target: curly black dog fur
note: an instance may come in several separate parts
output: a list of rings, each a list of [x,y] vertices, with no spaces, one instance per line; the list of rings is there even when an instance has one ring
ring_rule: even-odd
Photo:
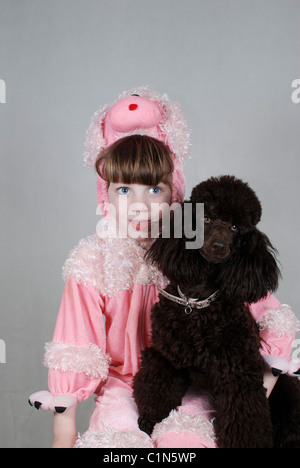
[[[255,228],[261,217],[261,205],[253,190],[245,183],[231,176],[223,176],[205,181],[193,189],[190,201],[195,216],[196,203],[204,203],[205,210],[204,243],[201,249],[186,249],[184,232],[181,238],[157,239],[147,253],[147,258],[155,264],[171,282],[165,291],[178,297],[178,285],[185,296],[201,300],[208,297],[217,290],[221,290],[221,297],[207,308],[200,310],[193,309],[192,314],[186,315],[184,306],[174,303],[162,295],[152,311],[152,346],[143,351],[141,367],[134,380],[134,397],[140,413],[139,427],[150,435],[155,424],[168,416],[171,410],[180,405],[183,396],[191,384],[207,390],[213,395],[217,414],[214,420],[214,426],[218,448],[237,448],[300,447],[300,396],[298,379],[281,375],[270,398],[266,398],[263,380],[265,367],[260,352],[260,337],[258,328],[247,305],[266,297],[268,293],[276,290],[280,274],[275,257],[275,251],[266,235]]]

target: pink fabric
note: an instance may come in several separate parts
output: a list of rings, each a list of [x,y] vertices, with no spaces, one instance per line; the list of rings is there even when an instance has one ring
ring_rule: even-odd
[[[215,416],[215,412],[211,396],[207,393],[198,389],[190,388],[184,397],[181,405],[177,409],[177,413],[171,412],[170,416],[160,423],[155,426],[152,437],[157,448],[217,448],[214,433],[212,420]]]
[[[298,377],[298,373],[300,369],[300,361],[287,360],[281,357],[273,355],[266,354],[265,356],[264,354],[264,359],[267,364],[270,368],[276,369],[281,371],[281,373],[296,377]]]
[[[68,343],[72,343],[75,341],[78,346],[84,346],[90,342],[97,343],[101,346],[105,346],[105,333],[103,321],[99,319],[99,312],[104,306],[104,300],[94,288],[89,285],[84,287],[72,279],[66,282],[53,337],[53,341]]]
[[[107,431],[127,432],[138,436],[141,432],[138,426],[138,410],[132,396],[132,386],[117,377],[110,376],[107,382],[102,388],[99,396],[95,398],[96,406],[91,416],[90,423],[89,432],[93,433],[97,433],[100,446],[101,446],[101,440],[107,439]],[[164,432],[153,442],[156,448],[170,448],[174,447],[183,448],[212,448],[216,446],[214,441],[205,431],[205,426],[201,428],[201,423],[195,432],[191,430],[189,419],[184,426],[179,430],[173,426],[171,431]],[[204,420],[209,423],[214,414],[211,400],[208,394],[202,393],[200,399],[197,393],[190,390],[183,400],[182,405],[178,409],[178,413],[189,415],[193,418],[201,414]]]
[[[180,432],[170,432],[162,436],[156,444],[156,448],[164,449],[171,448],[218,448],[211,441],[200,435],[186,431]]]
[[[101,348],[105,350],[106,346],[106,342],[104,324],[101,315],[101,309],[104,303],[99,294],[90,286],[84,286],[77,284],[75,280],[71,280],[66,282],[53,337],[53,341],[70,344],[74,343],[78,346],[84,346],[90,343],[95,343]],[[90,395],[94,393],[99,383],[99,379],[88,379],[84,373],[77,373],[70,371],[64,372],[50,368],[48,380],[49,389],[54,396],[63,393],[69,393],[74,396],[80,401],[87,399]]]
[[[132,96],[121,99],[110,108],[105,117],[103,127],[104,138],[108,146],[118,139],[131,132],[137,129],[143,130],[148,130],[149,134],[158,139],[161,138],[161,131],[159,127],[159,124],[163,116],[163,109],[161,109],[158,102],[149,100],[138,96]]]
[[[40,403],[39,409],[42,409],[48,411],[56,411],[56,407],[62,407],[68,409],[74,406],[77,402],[77,398],[76,398],[69,394],[62,394],[58,396],[53,396],[50,392],[46,391],[39,391],[29,396],[29,403],[33,406],[36,402]]]
[[[285,359],[291,359],[291,353],[293,344],[295,337],[295,333],[284,333],[280,336],[266,328],[266,329],[260,331],[261,341],[261,354],[264,355],[268,354],[278,356],[280,356]],[[269,294],[266,298],[261,300],[254,304],[250,304],[250,310],[255,320],[259,323],[264,317],[270,313],[270,310],[276,309],[280,309],[281,305],[280,303],[273,295]]]
[[[122,380],[116,377],[109,377],[108,381],[102,388],[99,396],[95,397],[96,406],[90,420],[90,431],[102,431],[110,428],[122,431],[139,431],[138,422],[138,411],[132,396],[132,390],[131,386]]]
[[[139,368],[139,358],[142,348],[149,343],[150,331],[150,312],[153,305],[158,299],[158,293],[155,285],[135,285],[132,290],[123,290],[111,298],[102,298],[92,286],[79,284],[72,278],[66,282],[65,288],[60,308],[53,338],[54,342],[73,344],[83,346],[93,343],[104,353],[108,353],[112,360],[111,372],[125,382],[131,382],[133,376]],[[92,379],[87,377],[85,373],[65,372],[59,370],[49,369],[49,389],[54,396],[63,393],[69,393],[77,397],[78,401],[84,400],[94,393],[102,382],[100,378]],[[106,331],[104,326],[103,315],[104,312],[106,320]]]

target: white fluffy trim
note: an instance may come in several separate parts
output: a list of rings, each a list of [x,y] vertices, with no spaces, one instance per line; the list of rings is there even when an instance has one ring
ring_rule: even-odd
[[[300,331],[300,322],[299,322],[289,306],[283,303],[280,308],[276,309],[270,309],[268,313],[260,320],[259,319],[258,323],[260,330],[266,330],[271,333],[273,333],[278,337],[295,334],[298,331]]]
[[[110,428],[105,430],[97,432],[92,431],[88,431],[81,436],[79,435],[74,447],[75,448],[155,448],[151,440],[148,435],[142,432],[126,431],[120,431]]]
[[[80,241],[70,254],[63,268],[63,277],[65,282],[73,276],[77,282],[86,285],[89,283],[103,295],[110,297],[124,290],[131,290],[135,284],[140,284],[144,285],[153,284],[165,285],[166,281],[161,273],[156,267],[145,262],[144,257],[146,251],[142,243],[138,243],[132,239],[113,238],[101,239],[95,234]]]
[[[190,432],[198,435],[215,443],[215,435],[212,420],[208,420],[203,416],[201,414],[196,416],[191,416],[181,411],[172,410],[169,416],[159,423],[155,425],[152,435],[152,440],[157,441],[161,437],[166,434],[172,432],[182,433],[183,432]]]
[[[106,380],[108,375],[108,371],[111,359],[108,355],[103,353],[99,347],[91,343],[84,347],[80,347],[75,344],[66,344],[58,342],[51,342],[45,344],[45,350],[44,363],[46,367],[64,372],[71,371],[77,373],[84,373],[89,379],[101,378],[102,380]]]

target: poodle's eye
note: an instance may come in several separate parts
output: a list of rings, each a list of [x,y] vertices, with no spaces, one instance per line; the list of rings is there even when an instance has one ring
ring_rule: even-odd
[[[205,216],[204,219],[204,224],[210,224],[211,222],[211,218],[207,216]]]
[[[237,233],[239,230],[238,226],[234,225],[232,225],[231,230],[232,232]]]

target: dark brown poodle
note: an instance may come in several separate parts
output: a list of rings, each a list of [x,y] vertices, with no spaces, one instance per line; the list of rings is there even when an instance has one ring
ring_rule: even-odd
[[[205,212],[204,243],[200,249],[186,249],[186,237],[166,239],[162,237],[156,240],[146,256],[156,265],[171,282],[165,291],[176,298],[197,298],[199,309],[192,304],[175,302],[161,292],[159,301],[152,310],[152,346],[144,350],[140,370],[134,378],[134,396],[140,412],[139,427],[150,435],[155,424],[168,416],[171,410],[180,405],[183,396],[192,383],[207,390],[213,395],[217,414],[214,420],[214,427],[218,446],[226,448],[249,448],[300,447],[300,396],[298,379],[282,375],[268,401],[263,384],[265,365],[260,352],[260,337],[257,325],[247,305],[266,297],[268,293],[276,290],[280,273],[275,258],[275,251],[266,235],[255,228],[261,217],[261,205],[252,189],[245,183],[231,176],[225,176],[205,181],[193,189],[190,201],[195,215],[196,203],[204,203]],[[203,309],[200,302],[212,296]]]

